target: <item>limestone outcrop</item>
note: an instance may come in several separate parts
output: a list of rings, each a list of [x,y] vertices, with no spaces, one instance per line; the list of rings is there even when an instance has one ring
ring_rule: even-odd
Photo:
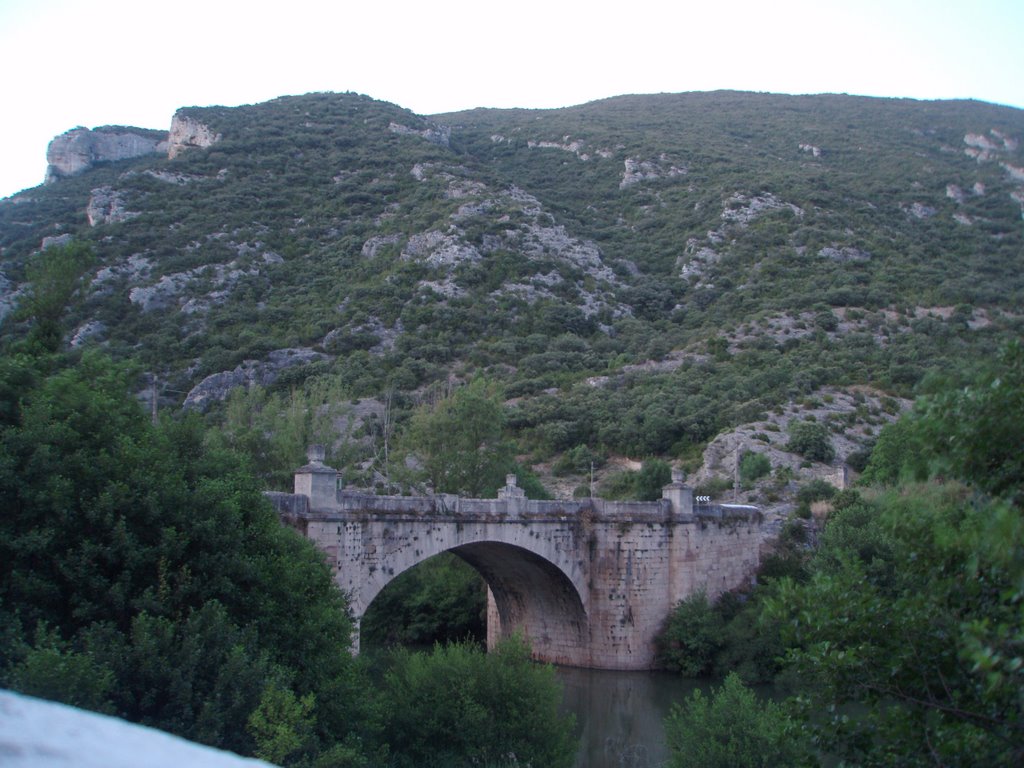
[[[147,129],[103,127],[91,130],[84,127],[76,127],[54,138],[48,146],[47,155],[48,166],[44,183],[52,183],[58,179],[77,175],[93,167],[96,163],[123,160],[153,154],[160,154],[166,151],[168,146],[166,136]]]
[[[209,147],[221,139],[222,135],[215,132],[205,124],[178,111],[172,119],[167,150],[168,158],[172,159],[189,149]]]
[[[109,186],[92,189],[86,211],[87,220],[92,228],[100,224],[107,224],[123,222],[140,215],[139,212],[127,210],[125,202],[121,192]]]
[[[327,359],[326,355],[308,348],[287,348],[270,352],[265,361],[249,360],[244,361],[234,369],[209,375],[190,390],[183,404],[183,408],[205,411],[212,403],[226,399],[232,390],[238,387],[249,387],[255,384],[264,387],[268,386],[275,381],[282,370]]]
[[[450,143],[451,130],[450,126],[429,124],[427,128],[420,130],[403,125],[392,121],[389,125],[389,130],[393,133],[410,136],[417,136],[427,141],[448,148]]]

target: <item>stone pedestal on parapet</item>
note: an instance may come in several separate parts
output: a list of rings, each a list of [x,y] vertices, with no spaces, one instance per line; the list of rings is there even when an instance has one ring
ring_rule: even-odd
[[[324,445],[314,445],[309,447],[307,454],[308,464],[296,470],[294,477],[294,493],[307,496],[309,500],[310,509],[332,509],[338,506],[337,495],[340,485],[340,475],[338,471],[324,464],[325,450]]]
[[[692,519],[694,510],[693,495],[693,489],[685,485],[684,481],[685,477],[684,472],[679,469],[672,469],[672,483],[663,487],[663,498],[669,500],[672,506],[672,514],[674,518],[685,520]]]
[[[525,511],[527,503],[525,491],[517,486],[517,476],[514,474],[506,474],[506,485],[502,488],[498,490],[497,499],[507,503],[507,512],[513,513]]]

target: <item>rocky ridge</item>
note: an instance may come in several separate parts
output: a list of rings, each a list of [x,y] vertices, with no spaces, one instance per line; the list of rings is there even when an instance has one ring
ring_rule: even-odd
[[[173,159],[189,149],[204,148],[211,146],[222,138],[205,124],[193,117],[179,111],[173,116],[168,137],[167,154],[169,159]]]
[[[157,132],[133,128],[116,128],[108,127],[91,130],[83,127],[76,127],[54,138],[48,146],[47,155],[48,166],[44,183],[52,183],[61,178],[75,176],[83,173],[98,163],[130,159],[153,154],[160,154],[168,151],[167,136],[159,137]]]

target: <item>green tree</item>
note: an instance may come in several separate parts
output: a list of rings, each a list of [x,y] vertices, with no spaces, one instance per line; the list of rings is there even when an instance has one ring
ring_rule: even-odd
[[[872,450],[864,471],[860,479],[860,484],[871,485],[894,485],[903,480],[923,480],[927,475],[924,454],[925,448],[921,443],[921,436],[914,418],[908,415],[884,427],[881,432]]]
[[[385,681],[385,697],[388,703],[387,725],[396,765],[421,768],[484,765],[529,765],[555,768],[571,766],[575,750],[571,718],[560,714],[561,690],[551,666],[532,663],[529,648],[520,637],[504,640],[492,653],[484,653],[477,645],[465,643],[435,646],[432,653],[397,651]]]
[[[73,365],[60,358],[13,357],[2,367],[5,422],[0,434],[0,607],[11,624],[24,629],[0,633],[1,682],[47,693],[63,701],[79,701],[87,689],[94,703],[111,706],[127,718],[234,751],[250,753],[255,746],[245,727],[249,716],[259,704],[266,679],[277,674],[298,698],[314,695],[317,747],[327,747],[354,733],[373,734],[372,700],[347,649],[351,631],[344,601],[316,549],[280,524],[237,455],[210,447],[196,417],[152,425],[131,394],[132,375],[100,354],[87,353]],[[45,680],[39,675],[45,660],[55,665]],[[49,628],[29,639],[25,630],[39,626]]]
[[[289,689],[281,687],[272,680],[264,689],[258,706],[248,718],[247,728],[256,743],[255,756],[277,765],[284,765],[287,758],[306,746],[312,738],[314,698],[310,693],[300,699]]]
[[[710,673],[715,654],[719,649],[723,623],[721,616],[709,602],[704,592],[698,592],[679,602],[674,608],[658,637],[659,658],[667,669],[680,672],[684,677],[699,677]]]
[[[1024,456],[1019,448],[1024,444],[1024,344],[1016,340],[1001,348],[995,359],[981,369],[966,386],[958,388],[947,387],[918,399],[913,410],[882,430],[861,480],[862,484],[892,485],[902,480],[923,480],[930,476],[956,477],[988,493],[1006,498],[1019,505],[1024,488]]]
[[[407,436],[407,445],[421,460],[427,477],[435,491],[460,494],[478,498],[492,497],[504,483],[504,476],[512,468],[514,456],[511,444],[504,438],[504,413],[496,392],[483,380],[477,379],[432,406],[424,406],[414,414]]]
[[[771,463],[768,457],[763,454],[750,451],[746,451],[742,456],[740,462],[740,479],[744,486],[750,486],[752,483],[771,472]]]
[[[635,494],[637,499],[643,501],[652,501],[662,498],[662,488],[671,481],[671,468],[667,462],[659,459],[650,459],[643,462],[641,469],[635,478]]]
[[[822,748],[858,765],[1014,765],[1024,760],[1024,631],[1024,527],[1019,510],[999,501],[977,502],[963,486],[928,484],[897,489],[873,501],[849,500],[834,511],[823,534],[821,548],[810,564],[811,579],[800,585],[784,579],[769,604],[771,615],[781,623],[795,673],[803,682],[808,719]],[[858,717],[846,717],[842,706],[856,704]]]
[[[827,463],[831,462],[835,457],[835,450],[832,444],[827,427],[817,422],[809,421],[800,421],[789,424],[789,440],[786,446],[787,450],[797,453],[812,461]]]
[[[29,342],[38,344],[41,349],[50,352],[57,350],[63,337],[62,321],[64,314],[82,289],[84,272],[94,259],[92,250],[84,243],[74,241],[64,245],[47,248],[33,258],[26,267],[26,274],[29,284],[28,291],[22,299],[16,318],[32,320],[32,325],[29,334]]]
[[[666,734],[671,754],[669,765],[673,768],[774,768],[778,766],[815,766],[808,742],[798,723],[789,717],[779,704],[769,700],[760,700],[744,686],[738,675],[730,672],[722,685],[706,697],[698,688],[681,704],[674,704],[666,723]]]
[[[31,645],[15,654],[21,659],[10,671],[10,684],[12,688],[28,695],[46,699],[57,699],[76,707],[112,714],[114,710],[109,700],[115,680],[112,671],[89,654],[72,651],[55,633],[47,631],[41,624]]]
[[[925,398],[919,408],[919,439],[928,448],[926,453],[932,473],[956,477],[988,493],[1006,498],[1019,504],[1024,501],[1024,414],[1024,343],[1016,340],[1003,347],[995,360],[984,368],[969,386]]]
[[[224,407],[221,427],[208,433],[211,444],[230,448],[248,456],[254,470],[267,489],[291,490],[294,470],[304,462],[308,446],[314,444],[333,446],[339,436],[336,424],[340,421],[351,424],[345,417],[350,411],[338,380],[320,375],[306,381],[301,386],[285,392],[271,392],[257,385],[236,388],[230,394]]]

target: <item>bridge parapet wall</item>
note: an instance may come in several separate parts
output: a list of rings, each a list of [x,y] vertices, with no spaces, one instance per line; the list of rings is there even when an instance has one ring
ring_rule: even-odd
[[[747,505],[713,504],[694,505],[692,515],[678,515],[666,499],[650,502],[610,501],[597,498],[569,501],[545,500],[509,501],[501,499],[472,499],[449,495],[427,496],[387,496],[339,491],[336,505],[314,509],[308,496],[302,494],[275,492],[263,493],[284,519],[319,517],[336,520],[349,515],[381,514],[405,517],[421,517],[502,520],[509,521],[548,518],[562,520],[583,517],[592,522],[630,522],[687,523],[705,521],[758,521],[761,515],[759,508]]]

